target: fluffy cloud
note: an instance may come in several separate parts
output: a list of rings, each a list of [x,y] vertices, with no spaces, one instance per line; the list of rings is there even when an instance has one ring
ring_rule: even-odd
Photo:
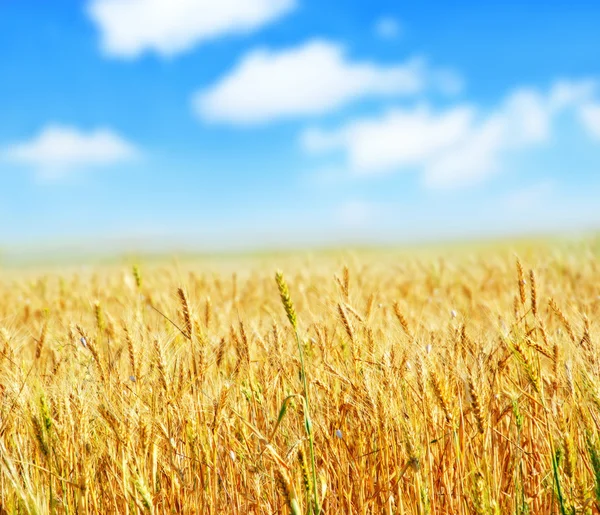
[[[317,129],[309,129],[302,135],[302,143],[305,149],[313,153],[318,153],[342,148],[347,154],[351,168],[359,173],[384,173],[400,166],[418,165],[429,156],[456,145],[463,137],[473,123],[474,111],[468,107],[460,107],[440,114],[434,113],[428,106],[421,106],[414,110],[408,111],[397,109],[390,110],[380,118],[355,121],[335,131],[329,132]]]
[[[600,103],[590,103],[585,104],[581,106],[579,114],[582,122],[585,126],[592,137],[600,141]]]
[[[389,17],[383,17],[376,21],[374,28],[376,35],[382,39],[391,40],[398,38],[402,32],[402,27],[400,23],[395,18]]]
[[[381,96],[390,97],[417,94],[437,79],[437,86],[445,91],[449,83],[456,80],[456,75],[446,71],[429,70],[423,60],[415,59],[401,65],[381,66],[367,62],[353,62],[348,59],[342,46],[324,40],[313,40],[295,48],[278,51],[263,49],[252,51],[225,77],[213,86],[194,95],[193,104],[196,112],[202,119],[235,124],[255,124],[288,117],[320,114],[337,109],[352,101],[368,97]]]
[[[135,146],[108,129],[100,129],[86,133],[82,132],[75,128],[59,125],[49,125],[30,141],[13,144],[0,152],[0,156],[7,162],[33,167],[43,178],[54,179],[63,176],[72,171],[90,167],[105,166],[116,164],[137,158],[141,153]]]
[[[588,130],[593,131],[594,108],[586,107],[594,91],[594,84],[590,82],[562,82],[555,83],[546,94],[533,89],[523,88],[510,93],[496,110],[485,114],[472,105],[459,105],[437,111],[425,105],[410,109],[392,109],[378,117],[352,121],[334,130],[308,129],[301,135],[301,143],[307,152],[316,153],[340,151],[346,156],[347,166],[356,174],[376,174],[415,169],[421,171],[424,183],[430,187],[456,187],[481,181],[500,170],[502,156],[507,152],[542,144],[548,140],[551,134],[553,122],[559,114],[567,110],[586,109]]]
[[[297,5],[295,0],[178,0],[91,0],[88,6],[88,14],[100,29],[102,49],[109,55],[127,58],[137,57],[145,51],[153,51],[166,56],[172,55],[188,50],[200,42],[229,34],[250,32],[290,12]]]

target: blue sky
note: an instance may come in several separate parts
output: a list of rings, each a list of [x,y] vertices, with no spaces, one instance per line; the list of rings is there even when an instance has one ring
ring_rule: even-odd
[[[383,242],[587,229],[600,227],[600,6],[597,2],[438,2],[275,0],[58,0],[0,0],[0,246],[69,244],[211,248]]]

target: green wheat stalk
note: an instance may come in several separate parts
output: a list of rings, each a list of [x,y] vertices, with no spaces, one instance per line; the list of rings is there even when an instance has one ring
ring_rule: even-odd
[[[304,408],[303,412],[306,432],[309,442],[309,449],[312,472],[312,492],[315,514],[319,515],[321,511],[320,503],[316,485],[317,485],[314,445],[314,439],[310,414],[310,406],[304,361],[304,354],[298,330],[297,317],[295,309],[292,302],[287,284],[281,271],[277,271],[275,277],[281,299],[283,305],[288,319],[293,329],[298,349],[301,368],[301,377],[303,386]],[[309,503],[309,513],[312,513],[311,503]]]

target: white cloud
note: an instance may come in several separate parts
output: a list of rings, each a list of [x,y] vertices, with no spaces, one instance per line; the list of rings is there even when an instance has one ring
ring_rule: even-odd
[[[581,106],[579,114],[582,122],[592,137],[600,142],[600,103],[593,103],[589,102]]]
[[[429,77],[429,81],[433,84],[435,84],[441,93],[448,96],[454,96],[461,92],[464,88],[464,79],[454,70],[446,68],[440,68],[430,72]]]
[[[161,55],[170,56],[190,49],[201,42],[230,34],[249,32],[277,19],[291,11],[296,5],[296,0],[95,0],[91,0],[88,5],[88,14],[97,25],[101,34],[101,44],[104,52],[108,55],[127,58],[134,58],[146,51],[154,51]]]
[[[499,118],[491,118],[482,123],[470,127],[457,144],[438,154],[432,154],[423,161],[423,182],[427,187],[436,188],[454,188],[479,182],[498,171],[497,156],[502,147],[506,133],[503,120]]]
[[[99,129],[86,133],[72,127],[57,125],[48,125],[35,137],[29,141],[13,144],[3,150],[0,155],[5,161],[33,167],[40,176],[49,179],[59,178],[75,170],[86,168],[111,165],[137,158],[141,153],[135,146],[110,130],[106,129]]]
[[[376,35],[382,39],[390,40],[397,39],[401,35],[402,31],[402,27],[399,21],[395,18],[386,16],[381,18],[377,20],[374,27]]]
[[[505,153],[543,144],[549,140],[554,120],[561,113],[568,110],[584,109],[590,119],[594,119],[594,108],[585,107],[594,91],[590,81],[574,82],[560,81],[544,94],[531,88],[521,88],[509,94],[498,108],[488,113],[469,105],[458,105],[442,110],[435,111],[430,107],[422,105],[409,109],[392,109],[378,117],[351,121],[333,130],[309,128],[301,136],[301,143],[307,152],[316,153],[340,151],[345,155],[348,168],[355,174],[369,174],[388,173],[403,170],[420,170],[425,185],[434,188],[457,187],[482,181],[501,170],[501,161]]]
[[[598,88],[598,81],[593,79],[579,80],[567,80],[563,79],[554,83],[549,95],[549,104],[552,109],[557,110],[567,107],[580,105],[585,103],[594,96]]]
[[[213,86],[194,95],[193,105],[196,112],[202,119],[235,124],[255,124],[283,118],[307,115],[317,115],[337,109],[355,100],[378,96],[392,97],[413,95],[422,91],[433,81],[435,71],[430,71],[422,59],[414,59],[400,65],[382,66],[368,62],[353,62],[348,59],[342,46],[323,40],[313,40],[295,48],[277,51],[263,49],[252,51],[225,77]],[[444,90],[447,85],[445,81],[440,87]]]
[[[358,173],[383,173],[391,171],[398,167],[418,165],[430,155],[455,146],[462,139],[473,123],[474,111],[467,106],[456,108],[440,115],[433,113],[431,108],[422,106],[410,111],[396,109],[390,110],[380,118],[360,120],[350,124],[337,131],[329,132],[311,128],[302,135],[302,143],[304,148],[311,152],[316,153],[342,148],[346,151],[350,167]]]

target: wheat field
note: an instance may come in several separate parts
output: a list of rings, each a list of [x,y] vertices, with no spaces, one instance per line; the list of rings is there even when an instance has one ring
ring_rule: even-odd
[[[210,263],[190,260],[39,270],[0,269],[0,513],[221,513],[442,514],[600,514],[600,367],[599,363],[600,255],[597,239],[569,245],[549,243],[417,252],[356,252],[269,256]]]

